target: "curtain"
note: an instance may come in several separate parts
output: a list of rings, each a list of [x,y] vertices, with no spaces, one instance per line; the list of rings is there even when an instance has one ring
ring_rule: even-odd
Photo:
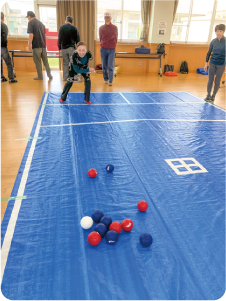
[[[180,0],[175,0],[174,6],[173,19],[172,24],[174,22],[175,16],[176,14],[179,1]]]
[[[141,0],[141,15],[143,27],[140,37],[140,40],[144,42],[146,42],[148,37],[149,20],[149,16],[150,10],[151,0]]]
[[[66,16],[70,15],[73,19],[73,25],[78,29],[81,41],[85,42],[87,46],[87,50],[91,50],[90,51],[94,59],[89,63],[90,68],[95,66],[94,58],[95,60],[95,1],[89,0],[84,1],[82,0],[75,1],[71,0],[57,0],[56,6],[57,18],[57,26],[58,32],[61,25],[65,24]]]

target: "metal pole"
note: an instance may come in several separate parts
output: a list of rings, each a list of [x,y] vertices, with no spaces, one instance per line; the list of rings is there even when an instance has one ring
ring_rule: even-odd
[[[188,40],[188,38],[189,33],[191,18],[193,6],[193,1],[195,0],[191,0],[189,12],[188,24],[186,36],[185,41],[186,44]]]
[[[120,39],[122,40],[123,26],[123,14],[124,4],[124,0],[122,0],[121,5],[121,32]]]
[[[211,41],[212,35],[214,24],[216,14],[218,1],[216,0],[215,0],[212,14],[211,22],[209,31],[208,42],[209,44]]]
[[[160,78],[162,76],[162,72],[161,63],[161,54],[160,56]]]

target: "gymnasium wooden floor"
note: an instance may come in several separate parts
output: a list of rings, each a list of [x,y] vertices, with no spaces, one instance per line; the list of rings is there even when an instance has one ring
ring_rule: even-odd
[[[62,72],[58,71],[52,71],[53,76],[53,80],[49,81],[46,75],[43,81],[36,81],[32,79],[37,76],[35,72],[17,72],[17,77],[18,83],[10,84],[7,82],[1,84],[1,198],[5,198],[10,197],[11,193],[26,146],[27,142],[24,140],[14,140],[29,137],[37,113],[43,92],[48,91],[58,92],[62,90],[64,83],[62,80]],[[92,82],[91,91],[96,92],[111,92],[134,91],[188,91],[202,98],[206,97],[207,76],[199,75],[195,73],[191,73],[187,75],[178,74],[178,77],[168,77],[164,76],[161,78],[156,74],[120,74],[115,78],[111,87],[105,85],[101,74],[92,74],[91,77]],[[215,104],[225,109],[225,83],[219,90],[215,102]],[[80,91],[84,91],[84,83],[72,85],[71,92]],[[1,204],[1,220],[3,219],[4,213],[8,203],[4,201]]]

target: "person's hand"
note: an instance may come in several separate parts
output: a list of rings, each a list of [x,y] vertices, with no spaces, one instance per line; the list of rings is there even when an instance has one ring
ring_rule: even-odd
[[[206,73],[208,66],[207,68],[207,63],[205,63],[204,70]]]
[[[29,51],[32,51],[32,47],[30,46],[28,46]]]
[[[89,68],[89,71],[92,73],[94,73],[95,69],[93,68]]]

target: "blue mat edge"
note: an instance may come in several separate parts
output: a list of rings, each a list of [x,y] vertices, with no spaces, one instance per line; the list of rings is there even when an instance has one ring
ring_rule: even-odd
[[[27,144],[17,175],[14,184],[10,197],[14,197],[17,196],[18,191],[21,180],[25,166],[26,162],[32,143],[33,140],[29,140]],[[1,248],[3,243],[5,235],[8,225],[11,215],[14,205],[15,201],[9,201],[7,205],[6,209],[1,225]],[[31,138],[34,135],[37,125],[42,106],[46,93],[47,92],[44,92],[40,103],[38,111],[36,115],[35,120],[30,134]]]

